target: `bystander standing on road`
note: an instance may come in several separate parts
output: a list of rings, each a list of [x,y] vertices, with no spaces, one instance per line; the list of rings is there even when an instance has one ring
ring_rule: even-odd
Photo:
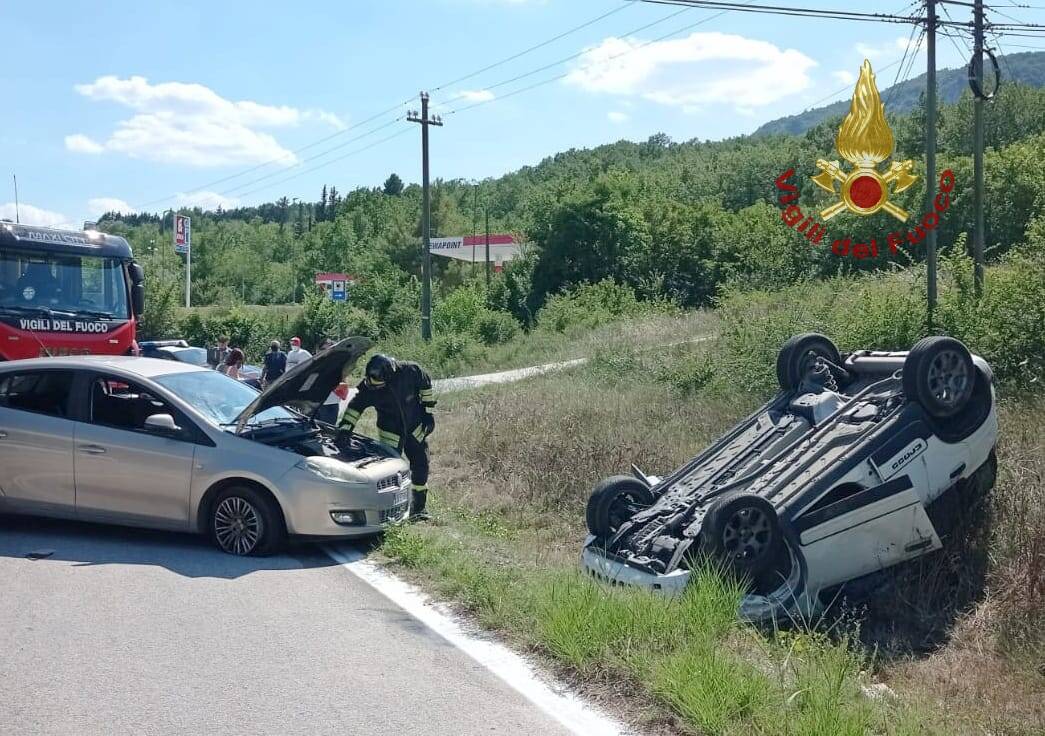
[[[296,336],[291,338],[290,345],[290,350],[286,356],[286,370],[291,370],[299,364],[311,358],[311,353],[301,347],[301,339]]]
[[[264,357],[264,364],[261,379],[263,386],[267,386],[280,377],[285,373],[288,367],[288,356],[282,352],[280,344],[278,340],[273,340],[270,345],[270,350]]]

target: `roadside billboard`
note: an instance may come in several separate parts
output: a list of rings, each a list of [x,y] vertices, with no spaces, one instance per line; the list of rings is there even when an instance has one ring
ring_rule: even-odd
[[[435,255],[480,264],[486,261],[486,234],[481,235],[432,238],[430,242],[431,253]],[[519,256],[522,250],[522,244],[516,241],[514,235],[501,233],[496,234],[490,233],[489,238],[489,257],[496,270],[501,270],[503,263]]]
[[[174,215],[174,249],[177,254],[186,254],[190,252],[191,248],[191,220],[188,216],[178,215]]]

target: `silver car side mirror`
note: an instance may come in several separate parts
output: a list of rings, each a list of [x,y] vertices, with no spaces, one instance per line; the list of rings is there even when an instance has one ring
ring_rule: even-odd
[[[144,424],[145,429],[160,434],[176,434],[182,430],[175,422],[174,418],[169,414],[155,414],[146,418]]]

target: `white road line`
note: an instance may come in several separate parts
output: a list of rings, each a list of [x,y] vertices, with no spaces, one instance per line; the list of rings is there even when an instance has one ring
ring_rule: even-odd
[[[571,732],[583,736],[628,734],[625,726],[585,703],[561,685],[550,685],[540,678],[531,664],[523,657],[503,645],[469,634],[456,616],[440,611],[427,596],[414,586],[383,570],[357,550],[336,548],[328,545],[323,548],[334,560],[423,624],[482,665]]]

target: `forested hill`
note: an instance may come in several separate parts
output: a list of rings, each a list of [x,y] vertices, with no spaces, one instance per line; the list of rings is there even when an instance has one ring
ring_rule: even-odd
[[[784,117],[766,123],[757,129],[753,135],[786,134],[801,134],[826,120],[846,114],[850,102],[847,98],[825,106],[811,109],[798,114]],[[1017,82],[1035,87],[1045,87],[1045,52],[1028,52],[999,57],[1003,85]],[[925,87],[925,73],[886,89],[880,93],[890,113],[909,113],[917,106]],[[942,103],[954,103],[969,89],[966,68],[940,70],[937,75],[939,96]],[[888,80],[884,74],[878,78],[879,85]]]
[[[840,232],[856,243],[868,243],[902,227],[887,213],[832,222],[828,239],[817,248],[782,224],[775,179],[792,167],[805,209],[828,202],[810,180],[817,159],[833,152],[838,122],[831,119],[799,135],[744,136],[725,140],[674,142],[665,135],[564,152],[477,185],[458,179],[435,181],[432,193],[432,232],[438,236],[463,235],[483,228],[485,202],[493,232],[515,231],[536,247],[494,279],[484,302],[529,324],[551,296],[583,284],[611,280],[649,301],[667,299],[684,306],[708,305],[729,283],[767,289],[850,270],[883,268],[888,258],[837,258],[829,240]],[[316,193],[318,201],[287,200],[226,211],[193,211],[193,303],[198,306],[277,305],[304,301],[317,271],[344,271],[358,276],[351,303],[370,327],[364,334],[390,334],[415,328],[420,272],[420,188],[392,174],[382,185],[341,192],[329,185]],[[1010,83],[986,109],[987,176],[986,244],[992,260],[1027,242],[1045,250],[1045,88]],[[958,185],[937,231],[942,249],[960,242],[972,223],[972,99],[964,94],[956,103],[941,106],[937,134],[940,170],[952,168]],[[156,302],[177,303],[185,272],[170,250],[171,215],[110,213],[99,222],[106,230],[128,237],[151,279],[146,314],[165,314]],[[436,305],[452,303],[463,284],[483,290],[482,268],[440,258],[434,261]],[[923,171],[924,113],[918,105],[909,114],[890,114],[899,159],[913,159],[916,172]],[[926,183],[920,176],[916,184],[893,199],[920,221]],[[891,261],[918,263],[924,254],[918,232]],[[150,335],[171,331],[153,323]]]

